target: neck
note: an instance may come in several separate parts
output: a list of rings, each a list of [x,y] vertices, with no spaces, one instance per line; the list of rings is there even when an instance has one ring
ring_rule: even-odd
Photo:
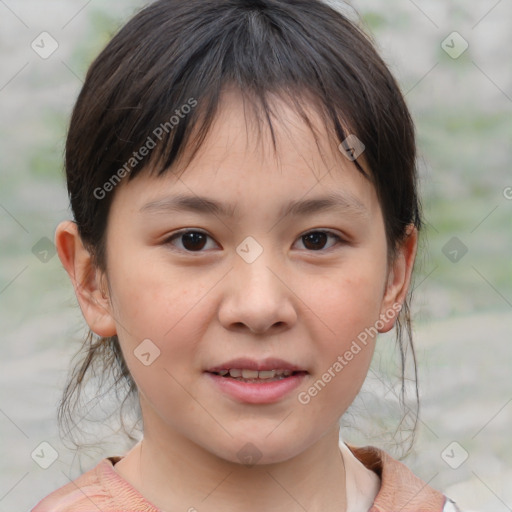
[[[272,464],[248,466],[233,463],[218,457],[175,432],[162,434],[158,428],[152,429],[145,425],[144,439],[139,443],[115,466],[118,473],[128,481],[148,500],[160,509],[208,512],[222,510],[226,512],[239,511],[241,507],[247,512],[266,511],[270,512],[286,510],[290,512],[345,512],[346,506],[345,470],[342,456],[338,446],[339,427],[334,428],[302,453],[286,461]]]

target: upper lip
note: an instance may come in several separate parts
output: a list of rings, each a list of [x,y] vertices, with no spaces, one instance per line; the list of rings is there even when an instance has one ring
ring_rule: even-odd
[[[218,372],[223,370],[238,369],[244,369],[261,371],[278,370],[301,371],[307,371],[301,367],[281,359],[275,358],[269,358],[262,360],[258,360],[247,358],[236,358],[207,369],[206,371],[212,373]]]

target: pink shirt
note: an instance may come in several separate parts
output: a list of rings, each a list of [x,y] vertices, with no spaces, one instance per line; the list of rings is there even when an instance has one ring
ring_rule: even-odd
[[[439,512],[451,510],[456,511],[454,504],[441,493],[432,488],[416,476],[404,465],[391,457],[383,451],[374,447],[357,448],[348,446],[354,456],[354,462],[347,464],[347,495],[349,494],[350,472],[360,462],[363,466],[377,475],[377,478],[373,477],[376,487],[370,482],[369,488],[371,508],[362,507],[370,512]],[[104,512],[163,512],[148,501],[129,483],[115,471],[114,466],[122,457],[117,456],[103,459],[92,469],[71,482],[58,489],[38,503],[32,512],[88,512],[100,510]],[[345,459],[347,454],[347,446],[340,445]],[[352,498],[352,506],[358,510],[356,502]],[[359,504],[365,500],[357,500]]]

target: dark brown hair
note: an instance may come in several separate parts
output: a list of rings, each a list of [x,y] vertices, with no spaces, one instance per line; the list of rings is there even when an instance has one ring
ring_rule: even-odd
[[[65,163],[68,190],[74,218],[83,241],[98,268],[106,270],[105,234],[109,211],[116,184],[121,178],[131,180],[140,172],[166,173],[185,154],[190,161],[202,144],[215,117],[223,90],[233,86],[259,108],[271,130],[276,151],[269,97],[273,94],[290,102],[312,130],[312,125],[303,107],[306,102],[317,110],[330,134],[341,144],[350,132],[365,144],[364,167],[356,160],[355,165],[374,185],[382,208],[390,256],[407,235],[407,225],[422,226],[417,194],[416,155],[414,127],[399,87],[365,33],[338,11],[319,0],[159,0],[143,9],[122,28],[90,66],[72,115],[66,144]],[[123,358],[117,337],[99,338],[90,332],[82,347],[82,358],[70,376],[59,407],[59,424],[71,420],[86,376],[97,366],[100,380],[107,374],[112,376],[114,389],[126,386],[125,399],[136,394],[136,387]],[[397,340],[401,356],[403,399],[405,362],[408,342],[412,353],[415,383],[417,374],[407,299],[397,321]],[[147,145],[150,138],[157,145],[148,152],[137,151]]]

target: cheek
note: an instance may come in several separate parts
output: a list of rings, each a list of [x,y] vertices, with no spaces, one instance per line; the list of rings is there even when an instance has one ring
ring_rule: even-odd
[[[373,261],[373,268],[362,261],[361,263],[333,273],[316,286],[309,289],[306,296],[312,311],[322,320],[326,331],[331,335],[326,337],[331,344],[334,338],[337,348],[343,348],[343,344],[355,337],[364,329],[373,325],[379,317],[382,298],[382,292],[385,281],[385,269],[377,268]]]
[[[353,265],[349,271],[339,271],[309,291],[307,304],[321,321],[316,321],[317,329],[314,335],[317,362],[315,366],[316,382],[310,391],[312,395],[321,394],[321,398],[312,400],[313,408],[318,410],[318,414],[322,414],[322,407],[327,406],[334,416],[345,411],[357,394],[366,377],[375,346],[375,324],[379,317],[382,294],[381,292],[386,274],[380,268],[367,266],[363,260],[361,265]]]
[[[161,340],[165,333],[170,331],[198,302],[203,292],[204,285],[198,279],[190,281],[190,275],[172,269],[158,258],[143,257],[137,258],[126,257],[118,261],[110,273],[111,288],[114,298],[114,312],[121,328],[125,330],[130,337],[144,338],[152,336]]]
[[[142,395],[158,409],[165,410],[167,404],[172,402],[176,410],[187,411],[191,406],[190,397],[183,389],[189,387],[189,381],[201,351],[200,340],[204,338],[204,331],[211,320],[212,311],[207,300],[201,300],[212,286],[200,279],[175,275],[170,276],[158,271],[156,266],[148,266],[123,277],[122,270],[119,266],[118,282],[112,284],[116,294],[116,317],[120,344],[127,366]]]
[[[111,286],[114,298],[115,313],[119,339],[128,365],[134,372],[135,381],[140,370],[140,361],[136,359],[134,352],[144,340],[151,340],[160,352],[154,365],[173,373],[183,374],[195,363],[200,347],[199,341],[204,338],[204,333],[215,314],[214,304],[207,299],[219,277],[196,273],[177,271],[162,263],[155,260],[150,264],[141,265],[127,259],[111,273]]]

